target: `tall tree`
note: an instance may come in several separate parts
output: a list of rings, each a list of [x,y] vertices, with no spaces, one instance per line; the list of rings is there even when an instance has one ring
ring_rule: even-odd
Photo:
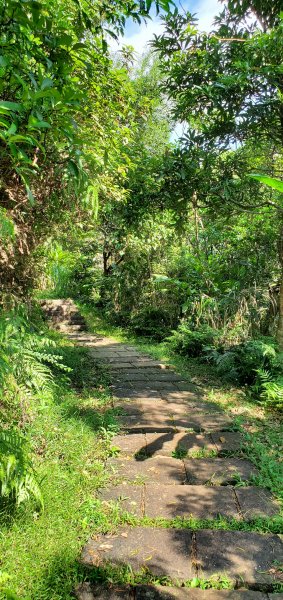
[[[213,31],[209,33],[200,33],[197,28],[196,21],[189,12],[185,17],[176,11],[165,18],[165,33],[155,39],[154,48],[159,51],[162,72],[164,76],[163,87],[173,103],[174,118],[186,123],[190,135],[190,130],[196,131],[206,142],[211,142],[219,152],[248,142],[262,147],[266,144],[273,160],[269,165],[272,174],[282,167],[277,155],[282,156],[283,132],[283,86],[282,63],[283,41],[283,22],[279,14],[279,3],[272,4],[253,0],[228,1],[222,12],[215,20]],[[276,197],[267,199],[264,190],[259,190],[259,198],[263,196],[263,204],[269,203],[277,212],[279,225],[278,239],[282,240],[283,224],[282,201]],[[243,201],[239,185],[239,199],[229,193],[223,194],[223,199],[228,207],[231,199],[234,204],[238,202],[239,210],[258,208],[258,203]],[[283,350],[283,303],[280,312],[278,335],[278,343]],[[279,260],[283,265],[282,245],[279,241]],[[283,271],[280,285],[283,298]]]

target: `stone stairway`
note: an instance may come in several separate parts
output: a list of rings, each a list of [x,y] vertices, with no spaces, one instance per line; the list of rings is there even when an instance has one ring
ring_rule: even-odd
[[[64,333],[84,331],[86,328],[86,324],[85,320],[80,313],[72,299],[46,299],[39,302],[47,318],[51,323],[54,328]]]
[[[127,513],[138,525],[122,526],[116,534],[97,535],[87,543],[82,552],[82,563],[91,569],[107,565],[113,568],[128,564],[132,571],[150,573],[157,578],[170,581],[172,586],[148,585],[122,586],[116,585],[102,586],[85,583],[76,588],[76,597],[80,600],[146,599],[151,600],[272,600],[283,600],[283,594],[272,593],[280,574],[276,566],[282,559],[282,541],[278,535],[253,533],[236,527],[256,517],[272,517],[279,513],[279,508],[269,492],[253,484],[258,473],[253,464],[243,458],[244,442],[239,432],[233,431],[233,420],[212,403],[205,400],[200,391],[166,366],[142,354],[134,348],[111,339],[71,330],[69,334],[78,344],[88,346],[95,362],[104,363],[111,372],[113,406],[120,410],[121,433],[112,440],[118,456],[108,460],[106,467],[111,473],[112,486],[101,491],[99,497],[107,505],[117,504],[122,513]],[[220,575],[233,583],[233,589],[196,589],[183,586],[189,580],[207,580]],[[214,529],[212,519],[233,519],[235,530]],[[191,519],[200,525],[190,529]]]

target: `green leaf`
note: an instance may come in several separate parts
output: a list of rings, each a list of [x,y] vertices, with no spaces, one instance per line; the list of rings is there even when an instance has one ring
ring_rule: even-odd
[[[46,121],[37,119],[37,118],[32,115],[31,115],[29,119],[28,126],[29,129],[46,129],[51,128],[51,125]]]
[[[35,199],[33,194],[29,186],[26,183],[26,189],[27,195],[31,205],[33,206],[35,203]]]
[[[9,60],[5,57],[6,56],[0,55],[0,66],[4,68],[9,64]]]
[[[258,181],[274,189],[283,193],[283,181],[263,175],[257,174],[250,174],[249,177]]]
[[[6,101],[0,100],[0,108],[2,108],[9,111],[19,112],[23,110],[24,107],[23,104],[18,103],[9,101]]]

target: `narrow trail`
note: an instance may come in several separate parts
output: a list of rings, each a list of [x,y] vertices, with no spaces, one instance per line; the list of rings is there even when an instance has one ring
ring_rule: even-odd
[[[269,492],[251,484],[257,471],[253,464],[241,457],[242,436],[233,430],[233,420],[203,397],[199,389],[184,380],[171,369],[141,353],[133,347],[112,339],[79,331],[84,327],[83,322],[68,322],[65,330],[76,343],[89,347],[94,362],[106,364],[111,373],[114,406],[121,409],[121,433],[112,440],[120,450],[118,457],[109,459],[107,466],[113,474],[113,485],[109,488],[101,490],[100,498],[106,502],[119,502],[121,509],[141,519],[162,519],[172,520],[177,518],[215,519],[220,515],[224,518],[247,522],[255,517],[272,517],[279,513],[279,508]],[[282,554],[282,543],[279,535],[261,534],[247,531],[206,529],[193,530],[183,527],[180,519],[180,526],[164,528],[156,526],[122,526],[116,534],[101,535],[89,540],[82,552],[82,562],[90,568],[108,563],[115,566],[130,565],[134,573],[144,568],[160,579],[166,577],[180,585],[193,578],[208,579],[217,574],[222,574],[234,583],[234,590],[200,589],[143,585],[107,590],[84,583],[76,593],[79,600],[131,598],[154,600],[214,600],[218,599],[241,600],[282,600],[283,594],[271,594],[273,584],[278,580],[274,566]],[[240,481],[244,484],[240,487],[236,485]]]

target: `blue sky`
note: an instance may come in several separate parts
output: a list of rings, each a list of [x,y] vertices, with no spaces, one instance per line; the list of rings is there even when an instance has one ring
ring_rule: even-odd
[[[125,44],[133,46],[138,53],[142,53],[145,49],[148,41],[153,38],[153,34],[159,34],[162,30],[162,25],[159,18],[153,15],[152,20],[139,25],[129,20],[126,27],[124,38],[121,39],[120,46]],[[207,31],[210,29],[214,16],[219,13],[222,7],[220,2],[217,0],[181,0],[181,5],[184,9],[196,14],[199,19],[199,26],[201,30]],[[117,49],[117,44],[114,42],[110,44],[114,50]],[[178,6],[178,0],[175,0]],[[180,6],[180,11],[182,10]]]

